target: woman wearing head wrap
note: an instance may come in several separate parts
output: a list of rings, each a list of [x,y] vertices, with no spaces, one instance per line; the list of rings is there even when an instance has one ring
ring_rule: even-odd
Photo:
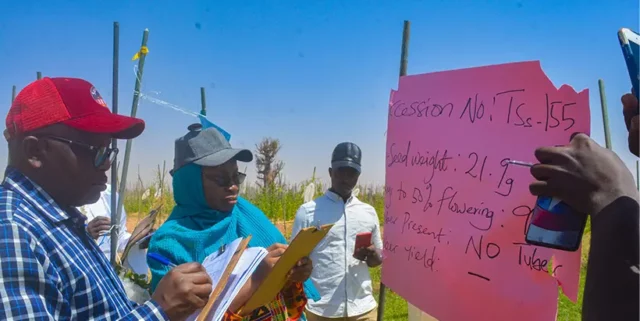
[[[149,245],[149,252],[160,254],[176,264],[195,261],[200,262],[223,245],[230,243],[240,237],[252,236],[248,247],[265,247],[269,253],[234,299],[223,320],[297,320],[301,318],[308,298],[319,300],[317,292],[308,279],[312,269],[309,258],[302,259],[290,272],[287,283],[275,298],[254,311],[242,311],[242,315],[235,314],[252,295],[286,248],[286,239],[258,208],[238,195],[239,186],[246,176],[238,171],[237,161],[249,162],[254,158],[250,150],[233,149],[220,132],[213,128],[201,129],[199,125],[192,125],[186,135],[176,140],[174,166],[171,173],[173,177],[173,191],[176,205],[167,220],[154,234]],[[152,274],[152,291],[160,279],[168,272],[170,268],[152,260],[148,261]]]

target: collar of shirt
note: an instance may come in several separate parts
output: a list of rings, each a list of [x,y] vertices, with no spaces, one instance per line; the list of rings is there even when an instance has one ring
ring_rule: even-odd
[[[348,205],[353,202],[358,200],[355,196],[351,195],[347,200],[345,203],[343,199],[341,196],[334,192],[329,189],[328,188],[324,195],[325,196],[331,200],[335,202],[342,203],[346,205]]]

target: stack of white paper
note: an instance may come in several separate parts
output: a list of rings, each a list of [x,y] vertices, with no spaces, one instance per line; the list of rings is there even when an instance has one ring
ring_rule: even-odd
[[[247,248],[243,253],[230,276],[225,287],[214,303],[208,317],[204,320],[213,321],[220,321],[233,300],[243,286],[267,254],[266,249],[259,247]],[[206,257],[202,264],[212,280],[214,290],[220,279],[226,267],[230,262],[240,243],[243,238],[238,238],[226,246],[224,252],[218,251]],[[199,310],[190,316],[187,320],[191,321],[196,320],[201,311]]]

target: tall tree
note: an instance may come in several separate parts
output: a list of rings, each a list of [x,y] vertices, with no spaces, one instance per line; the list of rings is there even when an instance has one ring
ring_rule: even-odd
[[[256,144],[255,157],[256,155],[256,164],[258,180],[257,184],[263,188],[272,185],[279,176],[284,167],[284,162],[276,159],[278,153],[282,147],[279,140],[271,137],[266,137],[258,144]]]

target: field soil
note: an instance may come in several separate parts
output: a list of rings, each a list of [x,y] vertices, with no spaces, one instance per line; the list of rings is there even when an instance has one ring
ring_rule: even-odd
[[[126,227],[127,225],[127,230],[129,233],[133,232],[133,231],[139,220],[137,217],[137,213],[132,213],[132,215],[128,215],[127,220]]]

